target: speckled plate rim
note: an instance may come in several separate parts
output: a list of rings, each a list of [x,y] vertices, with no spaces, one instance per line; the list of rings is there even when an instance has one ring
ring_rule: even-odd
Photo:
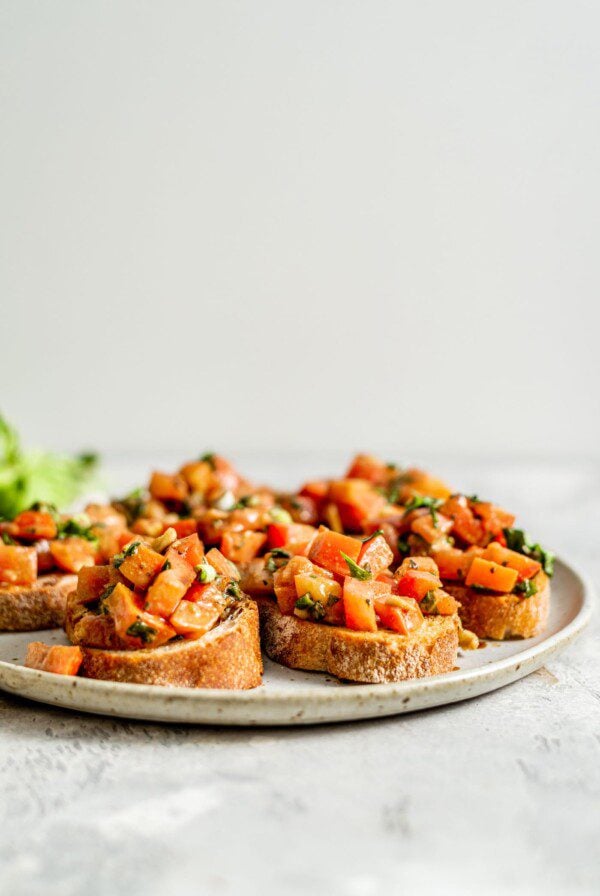
[[[572,641],[589,622],[595,600],[594,589],[589,578],[572,564],[561,559],[556,562],[579,586],[579,606],[571,621],[543,640],[512,655],[475,668],[460,670],[429,678],[404,681],[399,683],[370,685],[350,684],[336,688],[324,688],[317,678],[311,685],[298,684],[283,690],[263,686],[250,691],[200,690],[120,683],[81,678],[68,678],[26,668],[14,663],[0,661],[0,689],[32,700],[82,712],[159,722],[248,726],[296,725],[356,720],[394,715],[465,700],[499,688],[535,671]]]

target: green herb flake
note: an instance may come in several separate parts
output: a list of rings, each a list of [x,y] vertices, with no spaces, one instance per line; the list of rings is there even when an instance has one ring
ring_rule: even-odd
[[[121,552],[113,557],[113,566],[118,569],[127,558],[134,555],[137,551],[141,544],[141,542],[134,542],[126,548]]]
[[[379,536],[384,534],[383,530],[382,529],[378,529],[372,533],[361,539],[362,543],[364,544]]]
[[[236,600],[242,599],[243,595],[237,582],[231,581],[227,586],[224,593],[228,596]]]
[[[346,554],[340,550],[340,553],[349,568],[350,576],[364,582],[372,578],[372,573],[368,568],[364,568],[360,566]]]
[[[518,582],[514,587],[513,592],[520,595],[523,598],[528,598],[536,594],[538,590],[535,582],[533,579],[529,579]]]
[[[157,633],[157,630],[138,618],[126,631],[126,634],[132,637],[140,639],[144,645],[152,641]]]
[[[551,552],[545,549],[538,543],[533,543],[525,531],[520,529],[504,528],[503,532],[506,540],[507,548],[530,557],[540,563],[544,572],[551,578],[554,573],[554,567],[555,555]]]
[[[405,506],[404,517],[414,510],[423,507],[434,511],[441,506],[443,502],[441,499],[425,496],[417,495],[409,499]]]

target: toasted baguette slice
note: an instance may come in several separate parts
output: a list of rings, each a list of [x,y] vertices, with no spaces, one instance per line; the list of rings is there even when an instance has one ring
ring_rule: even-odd
[[[81,646],[83,658],[79,674],[91,678],[133,683],[195,688],[246,689],[257,687],[261,683],[262,661],[260,649],[258,613],[254,600],[242,600],[222,622],[198,639],[177,641],[160,647],[134,650],[108,650]]]
[[[258,598],[263,648],[270,658],[290,668],[326,672],[346,680],[367,683],[393,682],[434,675],[451,671],[456,663],[458,645],[458,616],[434,616],[426,618],[421,628],[408,635],[399,635],[390,631],[360,632],[341,627],[301,620],[295,616],[282,614],[274,601],[266,598]]]
[[[480,638],[499,640],[514,638],[529,638],[541,633],[546,626],[550,604],[550,586],[548,577],[541,571],[534,579],[538,589],[537,593],[526,598],[513,594],[503,594],[481,593],[469,587],[447,583],[443,586],[460,603],[459,614],[464,627],[472,631]]]
[[[77,575],[55,573],[40,576],[33,585],[0,585],[0,630],[9,631],[28,631],[58,627],[63,624],[68,596],[77,587]]]

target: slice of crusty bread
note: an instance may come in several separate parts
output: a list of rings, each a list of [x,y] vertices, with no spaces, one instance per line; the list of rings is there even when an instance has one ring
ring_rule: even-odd
[[[263,648],[270,658],[288,667],[305,670],[327,672],[342,679],[366,683],[393,682],[434,675],[451,671],[456,663],[458,645],[458,620],[456,616],[429,616],[418,630],[408,635],[400,635],[390,631],[358,632],[345,628],[301,620],[295,616],[282,614],[274,601],[261,597],[257,602],[259,606]]]
[[[535,579],[538,590],[536,594],[526,598],[513,594],[502,594],[482,593],[465,586],[445,583],[444,588],[460,602],[459,614],[464,627],[473,632],[480,638],[499,640],[514,638],[529,638],[541,633],[547,622],[550,604],[550,586],[548,577],[541,571]]]
[[[27,631],[57,627],[63,624],[68,594],[75,590],[77,583],[77,575],[56,574],[41,575],[33,585],[0,585],[0,630],[9,631]]]
[[[214,628],[197,640],[180,640],[159,647],[134,650],[107,650],[82,646],[83,660],[79,674],[86,677],[132,683],[197,688],[246,689],[257,687],[261,683],[262,665],[259,637],[258,611],[253,600],[241,600],[228,616]]]

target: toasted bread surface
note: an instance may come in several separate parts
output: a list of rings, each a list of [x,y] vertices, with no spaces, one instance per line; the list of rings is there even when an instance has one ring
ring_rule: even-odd
[[[33,585],[0,585],[0,630],[9,631],[27,631],[57,627],[63,625],[68,595],[77,587],[77,575],[53,573],[40,576]]]
[[[305,670],[327,672],[342,679],[366,683],[392,682],[440,674],[451,670],[455,667],[458,645],[458,620],[456,616],[440,616],[428,617],[419,629],[405,636],[388,631],[364,632],[302,620],[295,616],[282,614],[273,600],[261,598],[257,600],[259,606],[263,648],[270,658],[288,667]]]
[[[460,602],[459,614],[464,627],[474,632],[478,637],[496,640],[532,637],[542,632],[547,622],[550,604],[550,586],[548,577],[541,571],[534,580],[538,589],[537,593],[526,598],[513,594],[502,594],[482,593],[463,585],[445,584],[444,588]]]
[[[82,647],[83,659],[80,674],[86,677],[132,683],[197,688],[248,689],[261,685],[262,661],[260,650],[258,612],[254,601],[245,599],[239,602],[229,615],[214,628],[198,639],[176,641],[160,647],[135,650],[117,650]]]

